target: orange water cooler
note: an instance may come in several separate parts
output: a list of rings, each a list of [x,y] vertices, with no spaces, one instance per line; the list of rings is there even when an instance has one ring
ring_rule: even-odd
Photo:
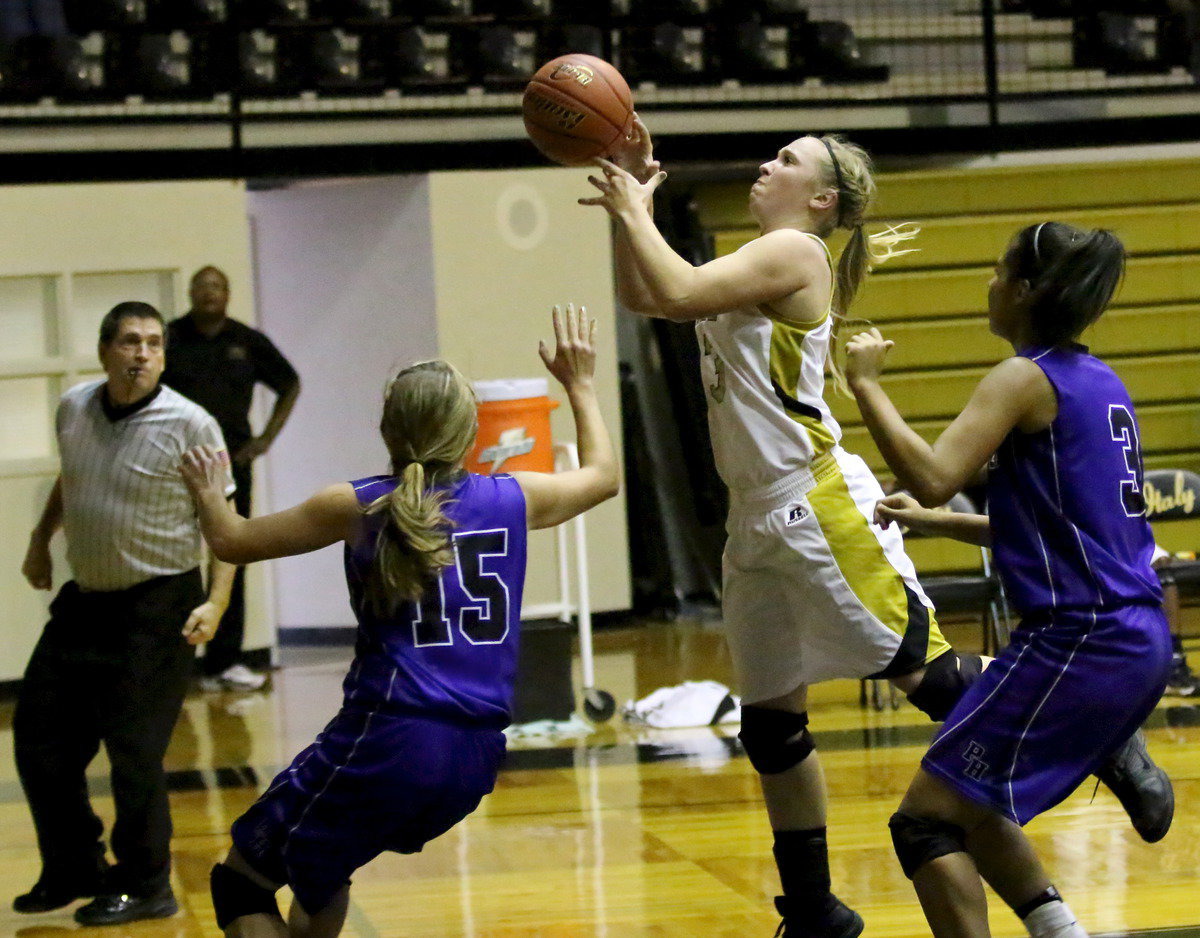
[[[550,423],[550,412],[559,405],[548,397],[548,380],[544,378],[526,378],[474,382],[478,406],[479,429],[475,447],[467,461],[466,468],[472,472],[485,475],[520,470],[546,472],[554,472],[555,462]]]

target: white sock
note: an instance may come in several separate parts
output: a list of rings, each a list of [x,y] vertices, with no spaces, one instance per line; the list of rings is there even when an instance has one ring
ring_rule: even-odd
[[[1055,900],[1039,906],[1029,913],[1023,920],[1031,938],[1088,938],[1088,933],[1077,921],[1069,906],[1061,900]]]

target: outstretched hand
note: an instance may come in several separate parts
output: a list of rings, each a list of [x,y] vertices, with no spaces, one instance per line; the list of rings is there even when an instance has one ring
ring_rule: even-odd
[[[589,176],[588,181],[599,191],[601,195],[578,199],[580,205],[598,205],[604,207],[614,218],[631,211],[648,209],[654,192],[665,179],[667,174],[660,170],[655,171],[645,183],[640,182],[634,175],[607,159],[599,157],[592,162],[602,170],[603,177]]]
[[[605,157],[617,166],[633,175],[641,183],[646,183],[660,171],[661,163],[653,157],[653,146],[649,131],[635,111],[633,125],[629,134],[620,138]]]
[[[856,334],[847,342],[846,349],[847,364],[846,369],[847,380],[851,382],[858,380],[877,380],[882,373],[886,356],[895,343],[891,340],[885,340],[877,328],[873,327],[867,331]]]
[[[553,356],[543,341],[539,341],[539,353],[547,369],[563,386],[567,391],[590,383],[594,374],[595,356],[594,339],[597,321],[588,317],[586,307],[575,307],[573,303],[568,303],[565,308],[555,304],[552,314],[556,345]]]
[[[183,454],[180,468],[184,481],[194,498],[198,499],[207,492],[212,491],[224,497],[229,461],[227,451],[208,444],[194,447]]]

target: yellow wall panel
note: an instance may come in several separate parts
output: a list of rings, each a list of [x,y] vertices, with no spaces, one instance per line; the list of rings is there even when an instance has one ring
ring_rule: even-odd
[[[1025,211],[1044,214],[1047,210],[1097,206],[1099,193],[1109,205],[1130,205],[1179,201],[1200,201],[1200,176],[1195,158],[1146,162],[1116,161],[1105,163],[979,168],[953,168],[882,174],[874,214],[884,217],[913,217],[933,215]]]
[[[897,343],[886,359],[890,370],[905,370],[935,367],[959,367],[981,364],[993,364],[1012,354],[1012,346],[990,333],[985,315],[913,322],[888,323],[882,330],[887,338]],[[854,331],[852,326],[846,332]]]
[[[1145,454],[1144,463],[1146,469],[1184,469],[1195,472],[1200,472],[1200,449],[1188,451],[1154,454]]]
[[[931,371],[925,370],[886,374],[882,378],[884,386],[900,411],[910,420],[957,414],[986,371],[986,367]],[[1200,386],[1200,354],[1178,353],[1126,359],[1113,359],[1108,362],[1122,379],[1135,401],[1166,401],[1195,396]],[[839,422],[854,423],[860,419],[854,401],[829,389],[826,397]]]
[[[1169,348],[1178,350],[1189,349],[1200,349],[1200,303],[1190,303],[1170,306],[1155,306],[1110,310],[1092,327],[1084,333],[1082,339],[1097,355],[1147,353]],[[1191,391],[1200,396],[1200,387]]]
[[[936,573],[959,572],[978,572],[981,568],[981,556],[980,549],[972,545],[941,538],[925,538],[911,537],[905,539],[905,548],[917,569],[918,573],[924,575]]]
[[[1044,213],[1025,213],[934,218],[892,218],[887,221],[912,221],[920,225],[922,231],[911,244],[917,251],[889,260],[885,271],[991,265],[1002,254],[1013,235],[1025,226],[1045,219]],[[1189,252],[1200,250],[1200,203],[1065,211],[1054,214],[1053,219],[1087,229],[1108,227],[1120,237],[1131,255]],[[714,237],[718,255],[732,252],[757,235],[759,230],[749,222],[715,229]],[[879,226],[868,225],[868,231]]]
[[[927,317],[982,315],[986,308],[987,285],[993,273],[991,265],[937,270],[914,271],[883,268],[872,275],[861,290],[852,311],[855,316],[881,322]],[[1192,253],[1159,257],[1135,257],[1128,260],[1125,278],[1114,300],[1114,307],[1191,302],[1200,301],[1200,255]]]
[[[1200,519],[1181,519],[1172,521],[1162,521],[1153,523],[1154,536],[1157,543],[1165,549],[1172,552],[1188,551],[1193,552],[1200,552]]]
[[[897,342],[888,358],[889,369],[902,370],[936,367],[957,367],[994,363],[1011,354],[1011,345],[990,333],[985,315],[932,320],[888,323],[884,330],[886,337]],[[1200,303],[1110,310],[1082,336],[1082,341],[1101,357],[1149,353],[1162,350],[1166,346],[1176,350],[1200,349]]]
[[[1047,216],[1039,212],[1024,212],[1017,214],[962,216],[915,220],[921,227],[921,233],[912,243],[921,250],[889,261],[889,269],[991,264],[1003,253],[1012,237],[1025,226],[1045,220]],[[1106,228],[1113,230],[1122,240],[1131,254],[1200,251],[1200,203],[1129,208],[1105,208],[1056,212],[1051,219],[1087,229]]]
[[[1000,213],[1021,213],[1038,216],[1105,205],[1133,206],[1200,201],[1200,176],[1195,158],[1146,162],[1115,161],[1104,163],[984,168],[952,168],[879,174],[879,191],[871,213],[874,218],[916,219],[943,216]],[[756,173],[748,169],[743,180],[713,184],[702,189],[699,207],[702,223],[709,229],[749,225],[748,192]]]

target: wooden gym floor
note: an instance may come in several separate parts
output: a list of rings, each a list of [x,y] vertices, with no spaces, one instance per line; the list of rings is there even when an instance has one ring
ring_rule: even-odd
[[[778,923],[769,901],[778,889],[757,781],[731,730],[636,731],[618,718],[588,734],[516,742],[496,790],[470,819],[416,856],[384,855],[356,875],[346,936],[476,936],[482,938],[597,936],[770,936]],[[275,673],[270,692],[247,695],[197,693],[189,697],[168,756],[175,827],[173,880],[183,911],[170,920],[79,930],[67,910],[23,917],[9,910],[10,898],[30,887],[39,869],[33,833],[12,762],[11,702],[0,709],[0,935],[42,938],[63,934],[149,938],[218,936],[207,894],[208,869],[226,851],[229,824],[335,711],[348,650],[327,649],[289,656],[293,663]],[[1110,794],[1083,790],[1027,828],[1059,887],[1092,934],[1200,938],[1200,703],[1168,699],[1153,716],[1148,730],[1152,751],[1174,778],[1178,807],[1173,829],[1161,845],[1143,845]],[[835,888],[866,920],[866,938],[928,935],[913,893],[892,855],[886,826],[931,733],[931,725],[907,704],[880,712],[858,707],[856,683],[836,681],[813,692],[812,721],[829,783],[831,864]],[[597,638],[598,684],[623,701],[684,680],[709,678],[729,683],[729,661],[716,623],[684,620],[602,632]],[[112,819],[103,755],[89,771],[97,811]],[[992,896],[992,928],[998,937],[1024,934],[1017,920]],[[974,631],[964,626],[950,638],[968,647]]]

